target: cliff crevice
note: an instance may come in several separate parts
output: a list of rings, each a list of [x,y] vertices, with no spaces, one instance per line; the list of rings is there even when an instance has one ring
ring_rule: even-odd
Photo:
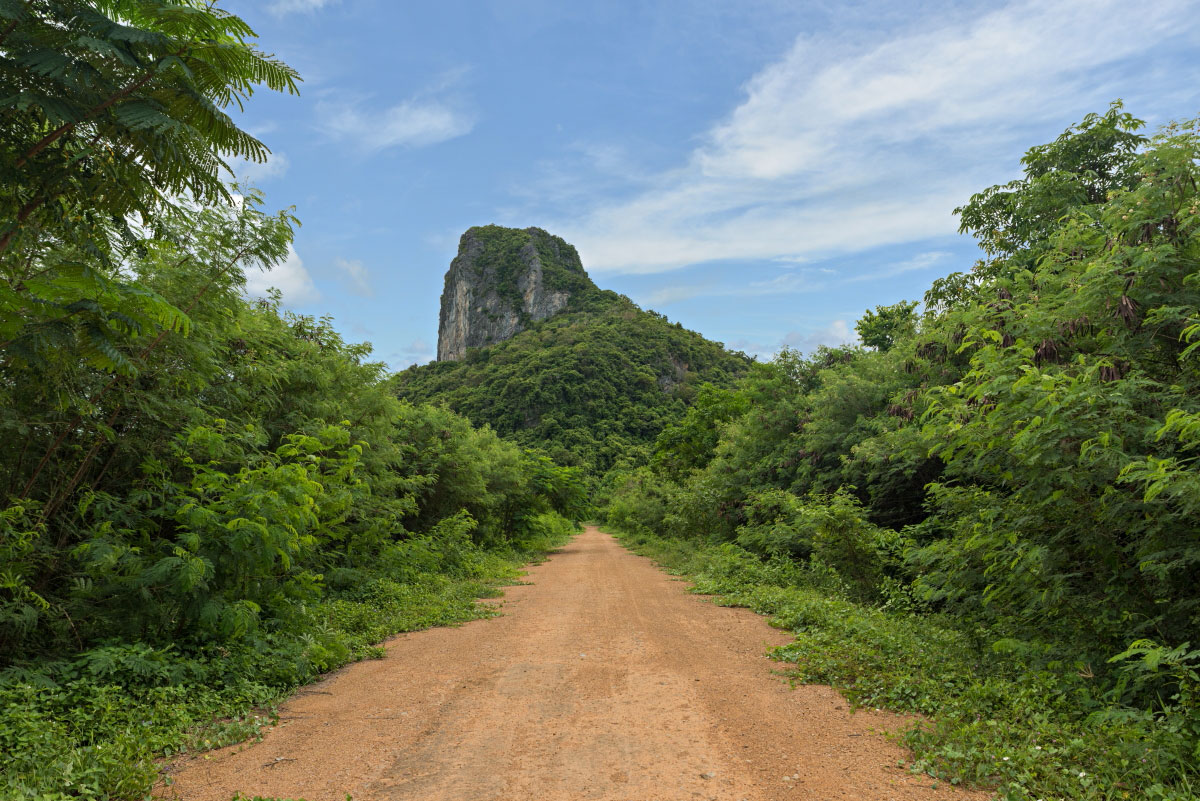
[[[464,357],[468,348],[481,347],[510,339],[533,324],[567,310],[573,298],[597,291],[585,272],[575,247],[539,228],[515,229],[491,225],[469,228],[461,238],[458,253],[447,272],[441,300],[437,354],[438,361],[458,361]]]

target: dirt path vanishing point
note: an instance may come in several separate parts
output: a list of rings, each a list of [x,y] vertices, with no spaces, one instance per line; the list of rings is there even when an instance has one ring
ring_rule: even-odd
[[[177,765],[167,796],[193,801],[228,801],[234,793],[325,801],[427,800],[432,801],[639,801],[815,799],[909,800],[914,799],[983,799],[986,794],[961,791],[895,767],[903,749],[878,732],[906,725],[900,717],[862,710],[852,714],[842,696],[826,686],[803,686],[793,690],[773,672],[764,650],[791,639],[748,610],[723,608],[687,593],[685,587],[592,526],[544,563],[529,569],[525,584],[506,589],[503,617],[402,635],[388,641],[386,658],[357,664],[301,691],[281,709],[281,724],[254,746],[229,748]]]

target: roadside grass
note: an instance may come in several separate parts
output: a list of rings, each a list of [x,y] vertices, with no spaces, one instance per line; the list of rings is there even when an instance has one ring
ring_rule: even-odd
[[[479,600],[501,596],[500,587],[517,582],[522,565],[540,560],[575,533],[566,528],[501,549],[472,548],[462,555],[453,575],[421,573],[398,576],[367,576],[318,603],[297,607],[286,625],[224,647],[155,647],[142,643],[114,644],[91,649],[70,660],[0,670],[0,797],[8,801],[127,801],[151,797],[165,759],[251,740],[277,720],[276,706],[299,688],[348,663],[385,655],[379,642],[395,634],[496,616],[496,608]]]
[[[796,641],[773,650],[772,657],[788,665],[786,673],[796,682],[829,684],[842,692],[852,704],[924,716],[925,721],[899,736],[914,756],[902,767],[950,784],[990,788],[1004,801],[1115,801],[1127,799],[1175,801],[1198,798],[1200,773],[1189,734],[1137,710],[1108,708],[1097,698],[1087,676],[1068,666],[1035,668],[1010,655],[995,653],[969,632],[958,631],[939,617],[865,606],[846,600],[836,574],[819,566],[811,569],[783,559],[765,561],[731,543],[717,546],[611,530],[626,547],[657,562],[667,571],[693,580],[694,592],[719,596],[716,602],[770,616],[772,624],[795,634]]]

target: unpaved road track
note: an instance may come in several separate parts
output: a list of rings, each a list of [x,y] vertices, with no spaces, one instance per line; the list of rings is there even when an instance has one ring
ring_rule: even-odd
[[[301,692],[283,707],[280,724],[255,746],[230,748],[177,765],[167,796],[193,801],[228,801],[234,793],[320,801],[418,799],[433,801],[638,801],[814,799],[982,799],[986,795],[941,787],[894,767],[905,752],[879,732],[907,725],[903,718],[869,711],[850,712],[844,699],[828,687],[806,686],[792,690],[773,673],[764,649],[791,639],[751,612],[709,604],[598,530],[590,527],[542,565],[529,569],[526,584],[507,589],[503,617],[403,635],[388,641],[385,659],[357,664]]]

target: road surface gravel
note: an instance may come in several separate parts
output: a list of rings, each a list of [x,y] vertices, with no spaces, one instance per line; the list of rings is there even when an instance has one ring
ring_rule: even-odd
[[[355,664],[301,691],[281,708],[281,722],[258,744],[228,748],[176,764],[164,796],[189,801],[228,801],[235,794],[327,801],[427,800],[432,801],[770,801],[774,799],[893,801],[924,799],[984,799],[986,794],[956,789],[895,767],[908,754],[883,733],[911,725],[913,720],[865,709],[853,713],[839,693],[823,685],[788,688],[764,653],[791,638],[748,610],[721,607],[686,592],[687,584],[668,576],[592,526],[544,562],[527,570],[526,583],[506,589],[502,617],[396,636],[386,643],[386,658]]]

